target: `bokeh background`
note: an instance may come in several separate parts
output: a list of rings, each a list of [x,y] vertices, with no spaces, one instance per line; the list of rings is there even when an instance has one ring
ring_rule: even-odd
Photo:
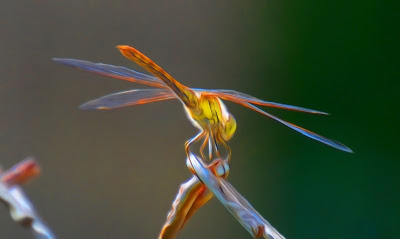
[[[191,176],[185,165],[184,141],[197,133],[186,118],[178,101],[161,102],[111,111],[93,112],[78,111],[77,106],[86,101],[106,94],[141,86],[76,70],[50,61],[51,57],[67,57],[126,66],[141,70],[118,53],[114,46],[121,44],[132,45],[146,54],[182,83],[193,87],[234,89],[268,100],[297,105],[330,112],[332,116],[320,116],[277,110],[269,110],[278,116],[348,145],[356,154],[349,154],[338,151],[304,137],[280,124],[249,110],[231,103],[226,103],[238,122],[238,130],[231,142],[233,153],[230,181],[253,205],[267,219],[287,238],[400,238],[399,115],[399,55],[397,50],[399,37],[398,14],[393,1],[177,1],[136,1],[132,0],[102,1],[6,1],[0,3],[0,164],[7,168],[29,155],[35,156],[43,168],[43,174],[24,188],[42,216],[60,238],[156,238],[180,184]],[[252,238],[217,200],[213,200],[197,213],[180,234],[178,238]],[[6,208],[0,205],[0,238],[33,238],[30,233],[11,221]]]

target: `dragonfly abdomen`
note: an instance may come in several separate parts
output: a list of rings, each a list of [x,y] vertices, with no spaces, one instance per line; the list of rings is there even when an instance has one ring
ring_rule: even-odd
[[[186,106],[191,107],[197,107],[197,98],[194,91],[180,83],[176,80],[159,66],[154,62],[143,54],[134,48],[129,46],[124,46],[122,45],[117,47],[121,52],[124,56],[133,61],[154,75],[167,85],[178,97]]]

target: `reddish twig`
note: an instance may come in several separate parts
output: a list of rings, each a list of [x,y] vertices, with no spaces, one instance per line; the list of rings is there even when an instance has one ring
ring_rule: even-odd
[[[16,222],[28,228],[30,228],[36,239],[54,239],[56,238],[52,232],[40,218],[36,212],[32,204],[19,185],[28,181],[40,173],[40,169],[36,161],[32,158],[27,158],[10,169],[4,172],[0,171],[0,200],[9,208],[12,219]]]

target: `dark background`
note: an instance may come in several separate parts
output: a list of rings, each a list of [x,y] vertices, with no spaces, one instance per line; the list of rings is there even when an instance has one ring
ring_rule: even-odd
[[[269,110],[278,116],[348,145],[356,154],[344,153],[309,139],[257,113],[231,103],[226,104],[239,122],[237,133],[230,143],[233,153],[230,181],[272,225],[288,238],[400,238],[399,145],[399,109],[398,105],[399,75],[399,23],[394,1],[175,1],[2,1],[0,8],[0,163],[7,168],[29,155],[35,156],[43,168],[43,174],[24,188],[41,215],[60,238],[156,238],[180,184],[191,176],[185,165],[184,142],[197,132],[186,118],[178,101],[162,102],[112,111],[94,112],[78,111],[77,106],[86,101],[106,94],[141,86],[76,70],[51,62],[51,57],[67,57],[126,66],[141,70],[118,53],[114,46],[121,44],[132,45],[146,54],[182,83],[192,87],[234,89],[268,100],[297,105],[330,112],[332,116],[319,116],[279,110]],[[180,234],[178,238],[251,238],[248,234],[217,200],[213,200],[199,211]],[[0,207],[0,238],[32,238],[29,232],[12,222],[5,207]]]

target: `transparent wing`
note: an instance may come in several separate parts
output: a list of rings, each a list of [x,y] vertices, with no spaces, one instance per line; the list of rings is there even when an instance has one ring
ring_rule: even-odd
[[[83,104],[79,108],[83,110],[99,110],[112,109],[121,107],[130,106],[148,103],[177,98],[172,91],[168,89],[136,89],[134,90],[126,91],[110,94],[88,102]]]
[[[196,90],[206,92],[212,94],[213,94],[223,99],[231,101],[242,101],[254,104],[266,106],[271,107],[280,108],[290,110],[303,112],[317,114],[328,115],[328,113],[323,112],[305,108],[301,107],[284,104],[267,101],[266,101],[259,99],[247,94],[233,90],[220,89],[216,90],[206,90],[198,89]]]
[[[353,153],[351,149],[344,145],[340,143],[327,138],[317,134],[313,132],[298,126],[283,120],[273,115],[268,113],[257,107],[249,103],[238,100],[230,100],[232,101],[239,104],[256,111],[279,122],[292,129],[310,138],[330,146],[332,147],[346,152]]]
[[[101,63],[94,63],[86,61],[73,59],[57,58],[53,58],[54,61],[60,63],[77,68],[88,71],[107,76],[128,81],[143,84],[162,88],[166,87],[164,83],[156,77],[150,76],[143,73],[139,72],[123,67],[119,66],[115,66]]]

